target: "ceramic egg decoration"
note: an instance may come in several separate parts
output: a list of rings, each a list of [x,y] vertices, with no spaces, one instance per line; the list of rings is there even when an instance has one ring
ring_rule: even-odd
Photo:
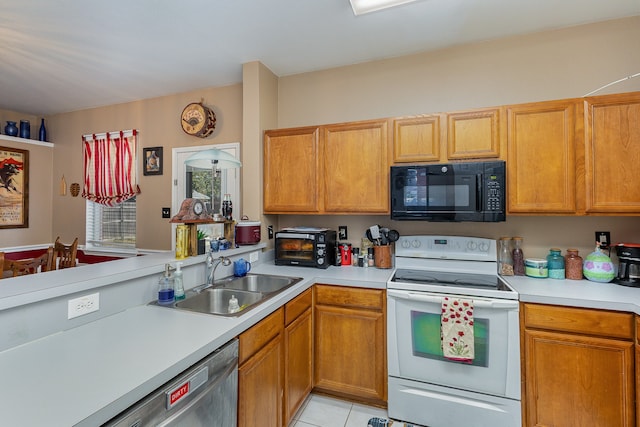
[[[590,281],[606,283],[614,279],[615,275],[614,265],[609,256],[608,256],[601,251],[599,247],[596,247],[595,251],[586,256],[583,266],[583,273],[586,279],[590,280]]]

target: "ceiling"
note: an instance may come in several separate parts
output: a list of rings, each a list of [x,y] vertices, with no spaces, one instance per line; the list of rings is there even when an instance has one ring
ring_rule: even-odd
[[[282,76],[444,48],[457,45],[631,16],[640,15],[640,0],[426,0],[355,17],[348,0],[92,0],[0,0],[0,108],[35,115],[48,115],[242,82],[242,64],[259,60],[277,75]]]

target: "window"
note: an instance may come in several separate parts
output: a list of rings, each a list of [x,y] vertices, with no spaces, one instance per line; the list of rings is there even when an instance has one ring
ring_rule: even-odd
[[[86,201],[86,247],[96,249],[112,248],[116,249],[135,249],[136,245],[136,198],[133,197],[115,206],[107,206],[96,203],[90,201]]]
[[[83,135],[84,185],[82,195],[86,200],[86,248],[91,249],[128,251],[136,249],[136,196],[140,191],[137,184],[136,151],[137,130],[123,131]]]
[[[184,198],[197,198],[203,200],[213,212],[220,212],[219,202],[224,194],[229,194],[233,203],[233,218],[238,218],[241,211],[240,178],[240,169],[221,169],[220,174],[220,179],[212,180],[212,170],[191,167],[184,164],[185,160],[195,152],[216,148],[230,154],[240,160],[240,143],[228,143],[203,146],[174,148],[172,152],[172,175],[173,179],[172,204],[172,215],[178,212]],[[211,225],[201,225],[197,227],[211,237],[217,237],[217,233],[221,235],[221,231]],[[175,247],[175,228],[172,233],[172,247]],[[212,203],[212,187],[214,198]]]

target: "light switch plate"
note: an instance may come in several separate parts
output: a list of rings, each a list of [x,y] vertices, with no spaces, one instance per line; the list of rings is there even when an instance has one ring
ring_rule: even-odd
[[[595,236],[596,234],[596,242],[600,243],[600,247],[604,249],[609,247],[611,243],[611,239],[610,232],[608,231],[596,231]]]

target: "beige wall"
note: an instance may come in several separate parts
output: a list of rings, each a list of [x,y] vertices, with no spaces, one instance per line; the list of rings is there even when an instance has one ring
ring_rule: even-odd
[[[244,64],[244,84],[209,89],[48,117],[49,134],[56,147],[37,155],[42,166],[32,181],[48,188],[42,193],[43,201],[32,209],[31,223],[43,225],[25,230],[0,230],[1,247],[43,243],[61,235],[64,241],[77,236],[84,242],[84,199],[58,196],[57,188],[63,173],[68,184],[82,180],[81,134],[135,128],[140,131],[139,154],[143,147],[162,146],[164,150],[164,174],[160,176],[140,176],[138,246],[143,249],[170,249],[171,229],[161,215],[161,207],[171,206],[171,147],[241,141],[242,161],[243,210],[253,219],[262,212],[262,131],[267,128],[286,127],[453,110],[580,96],[607,83],[640,71],[640,50],[636,47],[640,36],[640,18],[636,17],[539,34],[486,42],[434,52],[279,78],[260,63]],[[480,234],[489,237],[522,234],[525,238],[525,248],[539,256],[554,244],[564,248],[572,244],[586,251],[590,246],[594,230],[611,230],[613,240],[640,241],[640,218],[557,218],[510,217],[506,223],[487,225],[391,222],[384,216],[350,216],[330,217],[262,216],[263,226],[275,224],[276,228],[291,225],[349,225],[350,241],[357,241],[366,227],[374,223],[391,225],[404,233]],[[182,133],[178,118],[184,106],[202,98],[216,112],[218,121],[215,134],[203,140]],[[607,93],[640,90],[640,77],[608,88]]]
[[[81,136],[85,134],[136,128],[139,132],[138,156],[142,157],[142,148],[159,146],[163,147],[163,176],[144,176],[141,169],[142,163],[138,161],[138,174],[141,193],[137,199],[137,247],[144,249],[171,249],[171,229],[167,219],[161,218],[161,207],[171,207],[171,156],[172,148],[234,142],[242,142],[242,86],[238,85],[204,89],[186,93],[58,115],[49,118],[51,138],[55,143],[53,166],[53,180],[57,182],[63,174],[69,184],[73,182],[82,183],[82,159]],[[77,236],[82,244],[85,240],[85,201],[81,197],[59,196],[56,192],[53,196],[53,221],[51,235],[61,235],[65,241]],[[216,112],[216,128],[212,135],[204,139],[190,136],[182,131],[179,117],[184,107],[191,102],[201,101]]]
[[[457,110],[545,100],[579,97],[610,82],[640,72],[640,17],[631,18],[555,31],[463,46],[431,53],[427,53],[279,78],[278,128]],[[299,225],[328,226],[336,229],[340,225],[348,225],[350,242],[357,243],[369,225],[379,224],[398,229],[401,234],[447,234],[492,237],[523,235],[525,239],[524,248],[527,256],[545,256],[551,246],[579,248],[582,254],[592,252],[595,239],[595,231],[611,231],[613,241],[640,241],[640,217],[509,217],[506,222],[497,224],[405,222],[391,221],[388,216],[326,216],[320,217],[280,216],[280,227]],[[640,76],[613,86],[597,94],[640,91]]]
[[[625,19],[549,32],[461,46],[445,50],[279,78],[278,128],[457,110],[508,104],[567,98],[579,97],[610,82],[640,72],[640,17]],[[640,90],[640,77],[608,88],[608,93],[614,93]]]

